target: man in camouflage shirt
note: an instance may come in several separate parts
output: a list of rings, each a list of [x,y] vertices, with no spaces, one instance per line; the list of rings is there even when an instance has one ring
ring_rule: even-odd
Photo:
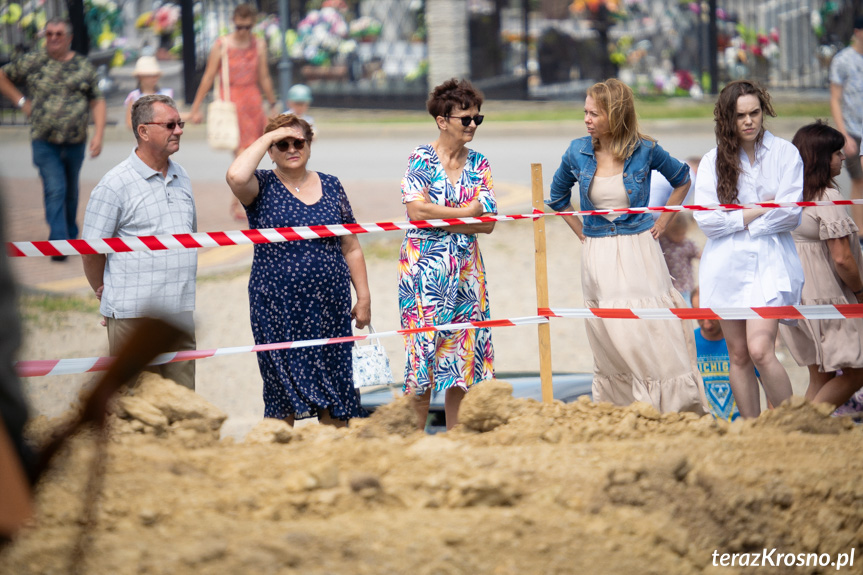
[[[46,217],[50,230],[49,240],[75,239],[78,235],[76,218],[80,169],[84,160],[89,119],[92,115],[96,131],[90,142],[89,150],[92,157],[100,155],[106,121],[106,103],[97,85],[98,79],[95,69],[85,58],[71,50],[72,31],[68,21],[53,19],[45,25],[45,49],[29,53],[0,69],[0,93],[13,102],[30,118],[33,159],[42,179]],[[15,84],[25,87],[28,96],[21,93]],[[54,261],[63,261],[67,256],[51,256]]]

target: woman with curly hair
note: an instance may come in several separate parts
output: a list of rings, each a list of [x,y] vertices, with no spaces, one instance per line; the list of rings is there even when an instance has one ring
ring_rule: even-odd
[[[472,217],[498,213],[489,163],[483,155],[466,147],[485,117],[479,113],[484,97],[466,80],[451,79],[433,89],[427,103],[427,108],[439,131],[437,139],[414,150],[409,157],[407,170],[401,184],[403,202],[410,220]],[[484,266],[476,234],[493,232],[495,222],[407,230],[400,252],[398,294],[402,328],[410,329],[457,322],[489,320],[490,313]],[[405,393],[415,395],[419,429],[424,429],[432,390],[445,392],[446,425],[449,430],[458,423],[458,409],[465,392],[474,384],[494,376],[490,328],[472,330],[425,332],[406,335]]]
[[[796,305],[800,303],[804,276],[791,233],[800,223],[801,208],[755,209],[695,212],[696,221],[707,237],[700,265],[701,305],[705,307],[750,307]],[[695,195],[696,204],[716,204],[801,201],[803,193],[803,163],[797,148],[787,141],[776,137],[764,128],[764,115],[775,116],[768,93],[755,82],[744,80],[730,83],[720,92],[714,111],[717,146],[705,155],[699,166]],[[730,360],[729,380],[741,415],[748,418],[759,416],[760,410],[758,384],[753,366],[758,370],[768,400],[776,407],[792,395],[790,378],[774,352],[779,320],[758,318],[745,320],[719,320],[727,342]]]
[[[804,207],[801,224],[792,234],[802,263],[806,280],[802,294],[802,303],[807,305],[863,304],[863,255],[858,238],[858,229],[846,208],[837,205]],[[863,384],[863,318],[825,320],[803,319],[795,326],[779,326],[782,337],[798,364],[809,368],[810,382],[805,397],[813,402],[843,405]],[[819,121],[800,128],[791,142],[799,149],[804,165],[803,201],[843,200],[834,178],[840,174],[844,155],[845,138],[841,132]]]
[[[582,210],[640,207],[648,206],[652,169],[661,173],[674,188],[668,200],[669,205],[680,204],[690,187],[690,171],[688,166],[672,157],[651,138],[639,132],[632,90],[619,80],[611,79],[591,86],[585,99],[584,118],[589,136],[571,141],[553,178],[549,206],[556,211],[569,210],[573,185],[579,183],[580,205]],[[585,324],[594,360],[593,400],[625,405],[638,401],[649,403],[661,412],[684,411],[706,414],[707,403],[697,364],[693,326],[687,321],[608,319],[588,319]],[[583,223],[576,215],[563,217],[584,245],[582,259],[582,284],[585,306],[593,308],[654,308],[687,307],[683,297],[675,290],[658,240],[675,213],[667,212],[655,221],[649,213],[585,217]]]

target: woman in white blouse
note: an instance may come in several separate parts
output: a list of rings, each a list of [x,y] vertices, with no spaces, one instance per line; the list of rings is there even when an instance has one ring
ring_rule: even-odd
[[[790,231],[799,226],[801,208],[756,209],[696,212],[695,219],[708,238],[701,260],[699,280],[702,306],[713,308],[799,305],[804,276]],[[764,114],[775,116],[768,93],[754,82],[744,80],[730,83],[721,92],[714,110],[717,145],[700,162],[694,200],[699,204],[802,201],[803,163],[796,147],[764,130]],[[777,406],[792,395],[790,380],[774,349],[779,320],[769,319],[719,320],[727,342],[731,362],[729,380],[742,417],[757,417],[761,411],[758,384],[753,367],[757,368],[768,400]]]

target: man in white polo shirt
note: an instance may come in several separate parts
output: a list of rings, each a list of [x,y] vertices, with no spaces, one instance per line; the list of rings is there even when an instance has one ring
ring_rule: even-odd
[[[196,211],[189,178],[185,170],[169,158],[178,150],[183,124],[173,99],[160,95],[143,96],[133,104],[131,115],[137,146],[126,159],[107,173],[93,191],[86,209],[83,232],[83,239],[189,233],[197,231]],[[194,309],[197,252],[194,248],[109,254],[83,255],[84,272],[101,303],[100,310],[107,323],[110,353],[114,356],[141,317],[154,316],[169,319],[186,333],[177,350],[195,349]],[[154,370],[188,388],[195,390],[195,368],[193,360],[157,366]]]

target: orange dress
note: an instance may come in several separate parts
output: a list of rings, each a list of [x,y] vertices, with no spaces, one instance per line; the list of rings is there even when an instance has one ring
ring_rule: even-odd
[[[263,134],[267,119],[262,106],[263,100],[258,81],[258,50],[257,39],[253,40],[247,48],[236,48],[228,45],[227,49],[230,90],[230,99],[236,106],[238,118],[240,138],[239,148],[247,148]]]

